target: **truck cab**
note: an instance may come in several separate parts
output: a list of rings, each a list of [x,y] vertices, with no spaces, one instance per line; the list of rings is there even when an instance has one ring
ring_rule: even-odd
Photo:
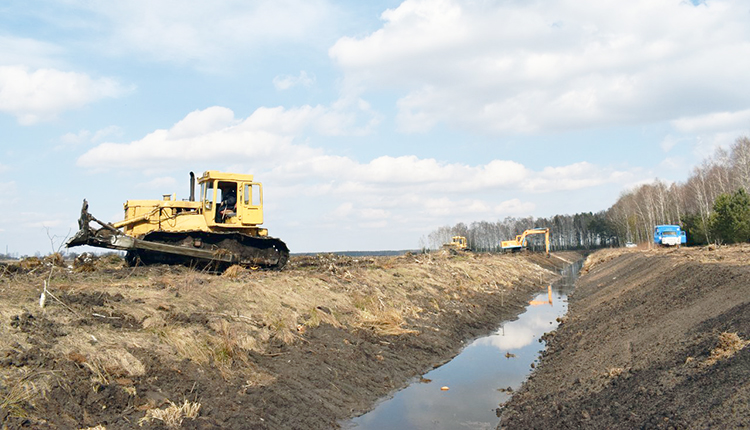
[[[654,244],[661,246],[674,246],[678,247],[682,245],[686,244],[686,236],[685,232],[681,230],[680,226],[676,225],[656,225],[654,232]]]

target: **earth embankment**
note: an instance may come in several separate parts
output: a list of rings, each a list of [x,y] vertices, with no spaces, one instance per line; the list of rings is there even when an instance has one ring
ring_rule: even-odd
[[[531,377],[504,407],[499,428],[515,429],[616,428],[744,428],[750,426],[750,348],[745,348],[750,332],[750,245],[729,247],[693,249],[615,250],[601,251],[589,257],[570,300],[568,314],[556,331],[546,335],[547,348]]]
[[[138,428],[335,429],[339,422],[369,410],[377,400],[458,353],[465,342],[493,330],[504,320],[513,318],[525,308],[528,298],[557,278],[559,269],[579,256],[499,255],[442,252],[437,254],[353,258],[336,256],[294,257],[282,272],[254,271],[232,268],[220,276],[180,267],[159,266],[127,268],[118,256],[79,260],[73,268],[56,258],[0,266],[0,418],[3,428]]]

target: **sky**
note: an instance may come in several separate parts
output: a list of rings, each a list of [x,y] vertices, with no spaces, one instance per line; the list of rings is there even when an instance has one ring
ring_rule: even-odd
[[[264,185],[265,227],[295,252],[416,249],[430,232],[444,225],[606,210],[623,192],[652,179],[682,182],[705,157],[750,133],[750,4],[745,0],[462,0],[349,1],[339,0],[176,1],[2,0],[0,6],[0,251],[23,256],[56,251],[75,232],[83,198],[88,199],[91,214],[102,220],[120,221],[127,199],[160,199],[164,193],[188,198],[190,172],[213,170],[252,174]]]

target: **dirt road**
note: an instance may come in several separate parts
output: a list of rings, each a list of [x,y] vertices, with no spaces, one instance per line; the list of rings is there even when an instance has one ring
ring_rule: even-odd
[[[118,257],[79,262],[74,269],[65,268],[60,258],[0,266],[0,420],[3,428],[96,429],[154,428],[315,429],[337,428],[339,422],[369,410],[376,400],[455,355],[466,341],[487,333],[523,310],[529,298],[555,279],[565,260],[534,255],[441,254],[362,258],[326,256],[294,258],[283,272],[231,270],[220,276],[177,267],[158,266],[127,269]],[[46,282],[48,290],[40,297]]]
[[[750,428],[750,348],[744,348],[750,335],[750,245],[718,248],[638,251],[604,251],[591,256],[570,300],[568,316],[554,333],[547,336],[548,347],[531,378],[504,408],[500,428],[514,429],[647,428]]]

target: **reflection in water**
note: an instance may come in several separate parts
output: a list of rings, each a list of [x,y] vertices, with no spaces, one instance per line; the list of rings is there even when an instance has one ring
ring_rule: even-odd
[[[546,304],[553,305],[552,292],[552,287],[550,284],[548,287],[548,294],[547,301],[535,300],[530,301],[529,304],[533,306],[543,305]]]
[[[355,419],[345,427],[359,430],[380,429],[495,429],[498,420],[495,411],[498,405],[508,400],[511,394],[499,390],[509,387],[516,391],[528,375],[543,346],[538,339],[546,332],[553,330],[557,325],[556,319],[567,311],[567,295],[572,289],[580,264],[568,268],[563,274],[564,278],[548,288],[546,292],[535,297],[525,312],[515,321],[507,322],[494,334],[478,339],[469,345],[450,362],[424,375],[423,383],[415,383],[380,404],[372,411]],[[449,387],[448,392],[440,389],[445,386]],[[533,306],[538,303],[549,306]]]

